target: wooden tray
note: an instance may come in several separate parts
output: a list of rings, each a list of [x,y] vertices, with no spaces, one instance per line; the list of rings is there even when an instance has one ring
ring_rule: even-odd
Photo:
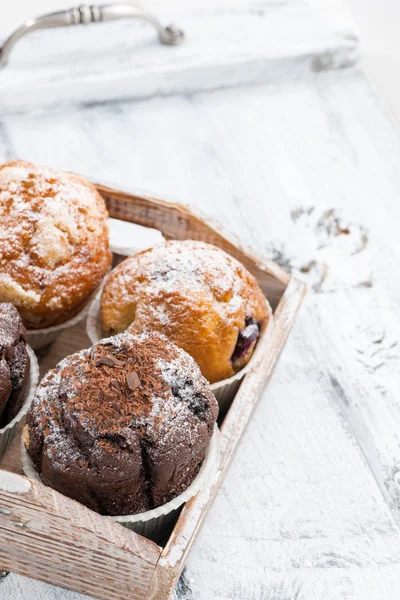
[[[242,262],[256,277],[274,310],[275,327],[260,338],[255,366],[244,378],[228,412],[220,422],[221,438],[217,475],[213,484],[185,504],[169,537],[163,547],[94,512],[49,488],[21,476],[20,449],[20,435],[16,436],[1,464],[0,477],[0,568],[54,584],[104,600],[169,599],[182,569],[188,552],[218,491],[239,443],[242,434],[279,357],[305,293],[305,286],[273,263],[243,248],[240,243],[217,224],[206,219],[197,212],[185,206],[137,193],[122,192],[102,185],[96,185],[105,200],[111,217],[159,229],[167,239],[198,239],[219,246]],[[42,375],[63,357],[89,344],[84,323],[64,333],[41,361]]]

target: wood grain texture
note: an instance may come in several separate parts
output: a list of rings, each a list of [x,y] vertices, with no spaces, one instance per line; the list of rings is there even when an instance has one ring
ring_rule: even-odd
[[[137,536],[110,520],[103,518],[75,502],[44,486],[19,475],[0,471],[0,535],[2,542],[0,550],[0,563],[3,568],[41,580],[86,593],[101,600],[123,600],[127,597],[146,599],[149,585],[160,551],[156,544]]]
[[[165,23],[174,21],[187,32],[185,44],[175,47],[167,47],[160,45],[151,27],[139,22],[119,22],[34,33],[20,41],[11,56],[9,65],[0,71],[0,114],[11,114],[25,110],[54,108],[71,104],[139,98],[262,82],[291,73],[294,65],[298,71],[337,69],[354,63],[358,55],[358,40],[351,22],[341,3],[335,0],[329,2],[329,9],[310,0],[282,0],[276,3],[268,0],[255,3],[244,1],[241,8],[204,9],[195,13],[173,15],[166,10],[162,18]]]
[[[239,450],[186,564],[185,583],[179,590],[180,598],[254,600],[391,600],[400,597],[400,557],[398,511],[398,490],[400,411],[397,343],[400,288],[397,265],[400,259],[396,225],[400,187],[400,138],[397,126],[360,72],[323,73],[249,88],[66,111],[60,114],[12,118],[2,123],[8,156],[22,157],[53,166],[84,172],[92,177],[167,194],[195,204],[261,252],[277,258],[295,272],[312,260],[327,262],[329,274],[319,293],[311,289],[275,374],[244,436]],[[348,221],[368,228],[369,246],[358,257],[344,250],[340,264],[317,249],[319,238],[314,229],[293,220],[292,214],[299,206],[341,210]],[[10,576],[0,584],[12,600],[30,600],[32,588],[41,600],[71,598],[59,590]],[[346,276],[367,265],[373,287],[360,286]]]

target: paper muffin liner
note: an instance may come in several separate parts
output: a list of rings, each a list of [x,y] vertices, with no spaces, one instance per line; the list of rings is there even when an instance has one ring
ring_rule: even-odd
[[[133,223],[122,221],[117,219],[109,218],[110,232],[110,248],[113,254],[113,267],[115,267],[128,257],[160,243],[166,240],[160,231],[153,228],[150,228]]]
[[[197,494],[204,487],[210,487],[214,482],[216,475],[216,468],[219,449],[219,429],[215,423],[214,431],[203,462],[197,476],[186,490],[165,504],[151,510],[133,515],[106,517],[141,535],[149,538],[155,541],[161,541],[168,531],[168,527],[172,524],[179,513],[181,506]],[[22,440],[21,441],[21,459],[23,470],[26,476],[34,481],[42,483],[39,475],[36,471]]]
[[[102,290],[100,289],[92,301],[89,307],[86,323],[86,328],[87,334],[90,340],[93,345],[97,343],[102,339],[109,336],[103,332],[101,321],[100,308],[100,303]]]
[[[3,457],[11,441],[17,425],[26,414],[28,411],[36,390],[39,377],[39,365],[36,356],[31,347],[27,344],[26,348],[30,359],[30,365],[29,382],[25,394],[25,399],[19,412],[13,420],[0,430],[0,458]]]
[[[250,371],[256,368],[261,357],[258,350],[260,345],[257,343],[252,355],[246,366],[230,378],[211,384],[210,387],[218,402],[219,408],[220,416],[225,414],[229,408],[236,394],[245,375]],[[86,325],[87,334],[92,344],[95,344],[108,335],[102,330],[100,306],[101,289],[96,295],[91,304],[89,310]],[[268,323],[265,329],[262,331],[261,336],[270,335],[274,326],[273,316],[270,313]]]
[[[46,328],[34,330],[27,330],[27,340],[29,344],[34,350],[38,350],[56,341],[57,338],[66,330],[68,330],[87,318],[91,303],[93,299],[102,288],[107,275],[98,287],[94,290],[83,308],[72,318],[60,324]]]

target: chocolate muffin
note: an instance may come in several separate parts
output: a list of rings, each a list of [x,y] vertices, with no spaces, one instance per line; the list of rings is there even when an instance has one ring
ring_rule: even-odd
[[[88,349],[67,357],[45,376],[38,388],[27,419],[24,435],[26,449],[44,483],[104,515],[128,515],[145,511],[167,502],[185,490],[197,475],[209,444],[218,412],[217,403],[193,359],[163,336],[155,333],[136,336],[126,333],[105,339]]]
[[[25,398],[25,394],[28,383],[30,362],[26,347],[26,332],[18,312],[13,305],[6,303],[0,303],[0,428],[4,427],[17,415],[21,408]]]
[[[133,333],[155,330],[164,334],[196,360],[204,376],[212,383],[231,377],[248,363],[260,334],[273,316],[268,302],[253,275],[239,262],[219,248],[202,242],[189,240],[166,242],[124,260],[109,276],[103,290],[101,300],[101,314],[103,330],[109,334],[127,330]]]

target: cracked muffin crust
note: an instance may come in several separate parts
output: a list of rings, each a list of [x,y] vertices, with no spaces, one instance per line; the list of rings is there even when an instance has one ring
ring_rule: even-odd
[[[23,436],[28,453],[44,483],[104,515],[127,515],[145,511],[165,503],[184,491],[197,475],[209,444],[218,412],[217,402],[192,358],[164,337],[154,333],[136,336],[125,333],[103,340],[89,349],[67,357],[45,376],[38,388],[28,416]]]
[[[104,202],[94,187],[76,174],[57,172],[22,161],[11,161],[0,166],[0,301],[10,302],[16,306],[27,329],[38,329],[60,324],[72,317],[82,309],[111,266],[108,236],[108,217]]]
[[[261,331],[267,325],[272,313],[270,306],[254,277],[235,259],[217,247],[205,243],[189,240],[167,242],[126,259],[111,273],[102,292],[101,303],[102,326],[107,333],[114,333],[127,330],[133,333],[155,330],[164,334],[196,360],[204,376],[212,383],[231,377],[248,363]]]
[[[17,415],[21,408],[25,398],[25,394],[29,378],[30,363],[29,356],[26,349],[26,332],[19,315],[15,307],[8,303],[0,303],[0,429],[4,427]]]

